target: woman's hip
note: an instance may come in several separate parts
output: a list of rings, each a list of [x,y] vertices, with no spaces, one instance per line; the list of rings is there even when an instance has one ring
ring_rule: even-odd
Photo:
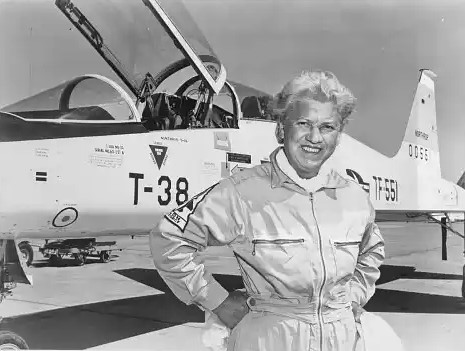
[[[335,321],[310,323],[302,320],[269,312],[251,311],[244,318],[231,332],[228,342],[228,351],[257,351],[261,350],[272,351],[289,351],[320,350],[343,351],[352,350],[356,340],[356,328],[353,316],[348,315],[344,318]]]

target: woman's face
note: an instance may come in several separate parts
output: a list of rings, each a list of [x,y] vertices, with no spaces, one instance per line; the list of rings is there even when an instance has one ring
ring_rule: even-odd
[[[342,129],[342,121],[337,112],[333,103],[329,102],[320,102],[306,99],[308,100],[296,101],[290,105],[286,113],[286,117],[282,125],[284,136],[284,150],[291,165],[296,171],[301,178],[310,178],[318,174],[320,167],[333,153],[338,143],[340,134]]]

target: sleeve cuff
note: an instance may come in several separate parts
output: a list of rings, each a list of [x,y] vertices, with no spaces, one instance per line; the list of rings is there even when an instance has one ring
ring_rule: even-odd
[[[351,301],[355,302],[362,306],[365,304],[365,292],[359,287],[356,284],[352,283],[351,286]]]
[[[229,295],[229,292],[225,289],[216,281],[212,279],[212,281],[207,284],[202,290],[200,294],[194,303],[203,309],[211,311],[218,307]]]

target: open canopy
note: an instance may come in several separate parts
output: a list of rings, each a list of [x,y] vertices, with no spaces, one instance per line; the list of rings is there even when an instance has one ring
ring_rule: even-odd
[[[105,84],[105,77],[96,77],[72,79],[59,85],[17,102],[1,108],[3,112],[11,112],[26,118],[41,119],[52,119],[59,118],[71,108],[98,105],[114,115],[116,111],[121,111],[115,119],[133,119],[134,115],[131,100],[137,103],[142,102],[158,88],[166,91],[165,79],[184,68],[198,75],[198,79],[214,92],[220,93],[226,79],[226,72],[200,30],[180,0],[56,0],[56,5],[110,66],[134,96],[129,97],[112,84]],[[56,30],[69,30],[64,25]],[[48,112],[39,114],[37,110]]]
[[[148,94],[148,83],[157,85],[157,78],[161,72],[180,60],[186,60],[217,94],[225,82],[226,76],[224,69],[200,30],[182,3],[178,0],[63,0],[56,0],[56,5],[79,30],[110,65],[135,95],[140,98],[144,93]]]

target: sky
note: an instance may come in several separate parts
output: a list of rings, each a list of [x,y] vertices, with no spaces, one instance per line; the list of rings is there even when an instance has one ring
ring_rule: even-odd
[[[386,155],[391,156],[397,151],[402,140],[419,76],[419,69],[428,68],[436,72],[436,103],[442,176],[455,183],[465,170],[465,90],[461,88],[465,81],[465,26],[463,19],[465,2],[457,0],[380,0],[376,1],[346,0],[188,0],[186,6],[227,70],[228,78],[273,94],[279,91],[284,83],[303,70],[316,69],[331,70],[354,94],[359,102],[348,128],[349,134]],[[86,73],[99,73],[114,77],[105,64],[73,28],[75,39],[70,40],[69,33],[57,32],[51,22],[61,22],[70,28],[65,17],[53,6],[54,0],[26,1],[0,0],[0,107],[58,84],[76,75]]]

